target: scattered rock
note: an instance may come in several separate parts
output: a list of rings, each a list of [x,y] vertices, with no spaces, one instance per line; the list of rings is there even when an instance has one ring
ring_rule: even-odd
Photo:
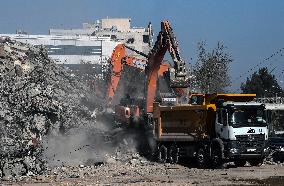
[[[78,166],[81,168],[82,168],[86,167],[83,165]]]

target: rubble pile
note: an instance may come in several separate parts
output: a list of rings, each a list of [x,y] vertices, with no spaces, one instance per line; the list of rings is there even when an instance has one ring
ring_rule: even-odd
[[[93,110],[101,104],[101,99],[96,99],[92,92],[79,78],[63,67],[56,65],[52,60],[47,57],[47,51],[42,47],[37,47],[13,41],[8,38],[0,38],[0,123],[0,177],[18,176],[29,174],[37,174],[42,173],[45,169],[45,163],[41,158],[41,154],[43,150],[41,143],[44,136],[51,132],[56,134],[63,133],[74,127],[89,126],[94,124],[95,120]]]

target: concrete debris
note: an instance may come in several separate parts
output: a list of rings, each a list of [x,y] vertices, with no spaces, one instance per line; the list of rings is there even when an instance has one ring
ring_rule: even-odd
[[[93,91],[81,79],[76,76],[69,70],[61,66],[57,66],[51,59],[47,57],[47,51],[42,47],[37,47],[13,41],[8,38],[0,38],[0,123],[0,176],[6,178],[26,175],[41,174],[46,170],[46,164],[42,156],[44,149],[42,144],[45,136],[52,134],[53,136],[66,133],[70,129],[95,125],[95,118],[91,116],[93,113],[94,108],[98,108],[102,104],[101,98],[96,98]]]

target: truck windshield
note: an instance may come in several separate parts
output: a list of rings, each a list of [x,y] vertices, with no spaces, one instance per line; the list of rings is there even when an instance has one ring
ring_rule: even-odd
[[[233,126],[261,126],[266,125],[264,110],[256,109],[238,109],[236,110],[235,110],[229,114],[229,124]]]

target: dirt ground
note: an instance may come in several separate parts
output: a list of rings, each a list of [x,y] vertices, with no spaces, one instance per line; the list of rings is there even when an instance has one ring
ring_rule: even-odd
[[[248,165],[244,167],[236,167],[232,166],[224,169],[202,169],[192,168],[185,165],[181,165],[163,164],[148,162],[141,159],[133,159],[126,163],[117,162],[113,159],[109,159],[108,163],[94,166],[62,167],[57,167],[52,169],[47,175],[37,176],[22,177],[12,181],[4,181],[0,182],[1,185],[81,185],[161,185],[283,185],[284,177],[284,166],[280,164],[276,165],[263,165],[259,167],[252,167]]]

